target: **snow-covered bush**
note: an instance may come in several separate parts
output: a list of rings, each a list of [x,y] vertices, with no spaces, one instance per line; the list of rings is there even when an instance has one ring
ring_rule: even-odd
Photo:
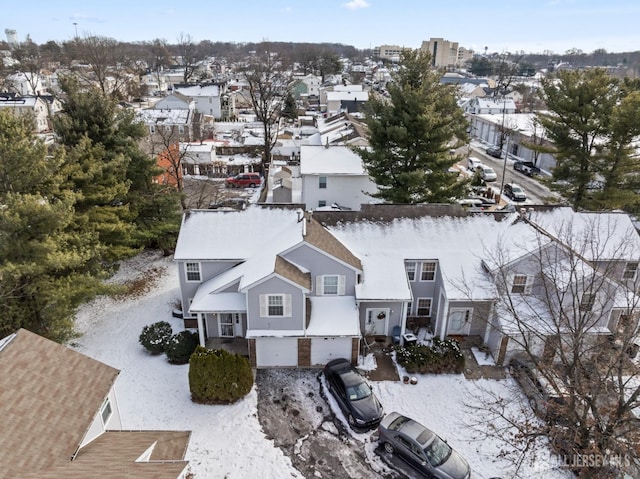
[[[457,341],[450,339],[441,340],[434,336],[431,347],[419,344],[412,345],[405,348],[398,348],[396,352],[396,361],[410,373],[417,373],[424,374],[461,373],[464,369],[464,356]]]
[[[189,361],[189,385],[193,402],[207,404],[228,404],[233,403],[248,394],[253,386],[253,373],[247,358],[236,354],[232,354],[224,350],[219,349],[213,350],[198,346]]]
[[[170,363],[175,364],[185,364],[189,362],[190,357],[199,343],[198,333],[185,330],[171,336],[165,347],[165,352]]]
[[[160,354],[164,352],[167,344],[173,333],[171,325],[165,321],[161,321],[143,327],[142,331],[139,337],[140,344],[152,354]]]

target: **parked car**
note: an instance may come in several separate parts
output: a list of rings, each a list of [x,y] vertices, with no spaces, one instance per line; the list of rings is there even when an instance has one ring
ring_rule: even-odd
[[[457,199],[456,201],[464,210],[475,212],[480,211],[484,211],[485,207],[482,200],[475,198],[466,198],[462,199]]]
[[[564,390],[562,378],[550,368],[546,370],[547,376],[546,378],[531,360],[521,357],[513,357],[509,364],[509,370],[512,376],[518,383],[523,391],[536,415],[543,419],[561,423],[564,416],[563,409],[567,403],[567,392]]]
[[[467,160],[467,166],[468,170],[475,172],[479,166],[480,167],[482,163],[478,158],[474,157],[469,157]]]
[[[209,209],[242,210],[246,209],[249,205],[249,201],[245,198],[238,197],[236,198],[228,198],[216,201],[211,201],[208,207]]]
[[[230,187],[239,188],[249,187],[253,188],[261,184],[261,176],[257,173],[242,173],[225,179],[225,183],[226,187]]]
[[[328,362],[323,370],[328,390],[332,394],[353,430],[359,432],[377,428],[384,415],[384,409],[363,376],[358,371],[347,359],[339,358]]]
[[[496,203],[495,199],[479,195],[468,195],[466,199],[474,200],[476,201],[480,201],[483,207],[489,207],[495,205]]]
[[[527,161],[516,161],[514,164],[514,170],[519,171],[530,177],[540,174],[541,170],[536,166],[535,166],[533,162]]]
[[[435,433],[416,421],[397,412],[392,412],[383,419],[378,428],[379,441],[387,453],[397,455],[427,477],[438,479],[469,479],[471,471],[468,462]]]
[[[482,164],[477,169],[480,173],[481,178],[486,182],[490,182],[498,180],[497,179],[497,175],[494,170],[490,167]]]
[[[502,150],[500,147],[496,146],[491,146],[487,148],[486,147],[485,151],[487,155],[497,158],[502,158]]]
[[[526,201],[527,197],[525,192],[523,188],[518,185],[514,183],[508,183],[504,185],[503,190],[504,195],[514,201]]]

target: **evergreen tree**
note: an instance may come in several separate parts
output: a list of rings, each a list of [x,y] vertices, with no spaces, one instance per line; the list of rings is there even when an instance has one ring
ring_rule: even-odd
[[[378,186],[379,192],[371,195],[384,201],[395,203],[449,202],[464,195],[467,184],[448,170],[461,159],[449,151],[466,141],[468,124],[457,102],[453,86],[440,83],[441,74],[430,67],[430,57],[417,51],[403,52],[400,70],[394,75],[392,83],[388,85],[389,98],[370,96],[366,122],[369,132],[369,148],[356,148],[371,176]]]
[[[0,338],[22,327],[55,340],[63,340],[73,336],[73,316],[78,305],[102,289],[98,279],[89,273],[87,266],[96,262],[100,254],[100,246],[96,244],[96,235],[89,231],[78,232],[74,225],[75,219],[73,206],[76,200],[76,193],[65,187],[60,172],[64,159],[61,151],[49,156],[44,144],[34,136],[32,121],[27,117],[14,117],[12,113],[2,109],[0,113],[0,226],[0,330]]]
[[[158,173],[154,159],[142,152],[138,144],[145,136],[144,126],[135,120],[133,113],[119,109],[115,101],[106,97],[98,89],[81,89],[76,81],[65,78],[61,83],[65,96],[63,112],[54,121],[55,128],[67,152],[64,170],[72,189],[81,193],[75,205],[77,227],[81,230],[87,228],[97,232],[100,242],[107,247],[103,250],[103,259],[112,262],[130,256],[145,246],[160,247],[167,251],[171,249],[179,227],[179,195],[174,191],[155,184],[153,179]]]
[[[296,101],[292,94],[289,92],[285,98],[284,103],[282,115],[283,117],[291,120],[295,120],[298,116],[297,105]]]
[[[637,208],[635,189],[638,183],[638,162],[633,153],[632,142],[640,133],[640,125],[637,120],[640,109],[640,98],[631,85],[624,87],[618,79],[611,77],[603,68],[581,71],[560,71],[556,77],[543,80],[542,91],[549,113],[539,115],[539,120],[554,148],[553,152],[557,163],[549,186],[559,192],[572,203],[575,208],[600,209],[625,208],[632,209]]]

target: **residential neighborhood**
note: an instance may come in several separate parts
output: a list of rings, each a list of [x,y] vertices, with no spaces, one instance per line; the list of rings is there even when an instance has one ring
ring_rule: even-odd
[[[8,421],[0,433],[5,477],[149,477],[182,479],[247,477],[640,478],[640,263],[638,147],[640,105],[635,56],[559,55],[489,53],[451,39],[425,36],[416,49],[390,42],[361,50],[343,44],[197,42],[183,33],[175,45],[164,41],[129,43],[89,33],[40,45],[8,28],[0,45],[0,296],[5,314],[0,324],[0,404]],[[238,376],[245,368],[248,387],[242,392]]]

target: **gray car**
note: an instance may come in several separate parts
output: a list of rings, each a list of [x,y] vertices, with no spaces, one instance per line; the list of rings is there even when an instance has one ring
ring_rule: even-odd
[[[397,412],[392,412],[383,419],[378,428],[379,440],[387,453],[397,455],[426,477],[438,479],[469,479],[471,472],[469,465],[466,460],[455,451],[443,440],[436,434],[416,421]]]

